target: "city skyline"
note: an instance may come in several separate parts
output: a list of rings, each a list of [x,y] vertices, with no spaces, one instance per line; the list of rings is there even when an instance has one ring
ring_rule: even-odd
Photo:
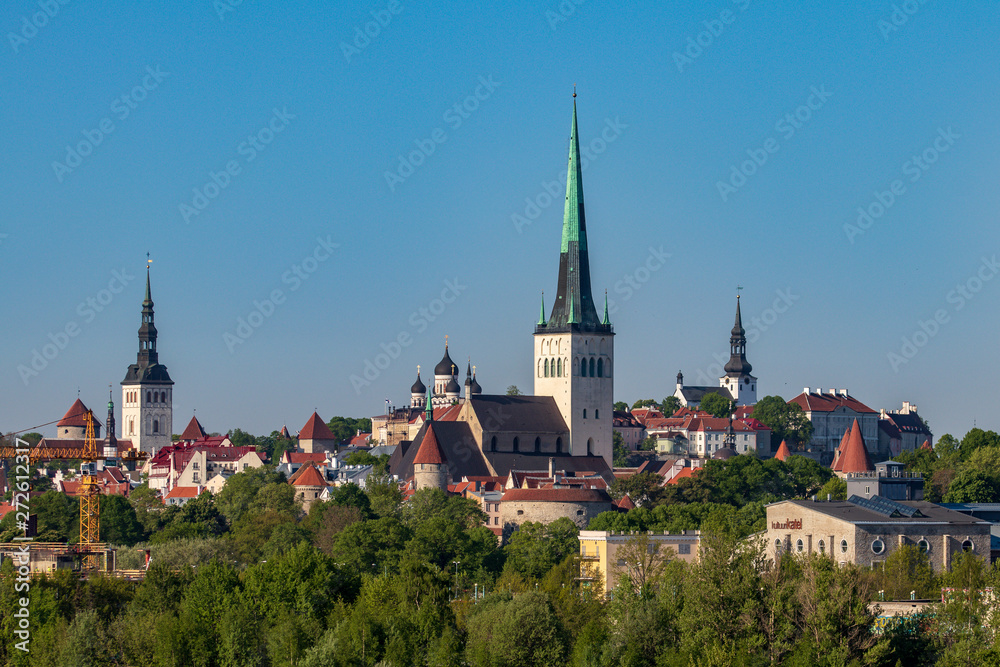
[[[207,1],[145,14],[66,5],[29,39],[8,41],[13,67],[2,85],[17,103],[0,112],[10,130],[8,215],[0,227],[6,350],[0,428],[4,433],[59,419],[79,393],[100,419],[107,384],[119,403],[120,382],[135,355],[148,251],[161,359],[174,379],[174,430],[180,432],[195,410],[208,431],[298,429],[315,408],[323,417],[379,415],[386,399],[405,405],[417,366],[431,370],[448,336],[461,372],[469,356],[485,393],[502,393],[510,383],[531,394],[531,336],[541,297],[555,294],[573,83],[577,84],[593,290],[608,290],[616,336],[615,401],[672,395],[678,369],[689,384],[716,384],[724,363],[738,285],[759,395],[792,398],[806,387],[843,388],[874,410],[915,403],[935,434],[960,436],[975,425],[996,429],[989,369],[996,365],[996,231],[989,226],[1000,202],[988,179],[997,173],[996,79],[989,55],[1000,25],[986,2],[951,11],[928,3],[895,26],[892,5],[850,10],[731,3],[617,11],[585,3],[566,16],[557,5],[413,9],[404,2],[282,9],[243,4],[219,15]],[[0,24],[14,35],[35,4],[5,8]],[[372,380],[364,372],[382,354],[391,358]],[[175,49],[179,34],[190,40],[190,51]],[[47,344],[52,357],[31,365]],[[191,36],[189,18],[204,32]]]

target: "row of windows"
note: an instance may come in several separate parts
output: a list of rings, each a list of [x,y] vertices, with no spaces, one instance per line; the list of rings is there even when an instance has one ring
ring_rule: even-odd
[[[525,452],[532,451],[536,453],[541,453],[541,441],[540,437],[534,438],[533,450],[522,450],[519,437],[515,436],[512,441],[513,452]],[[498,440],[497,436],[493,436],[490,441],[488,451],[493,452],[498,451]],[[556,453],[569,453],[564,451],[563,440],[560,436],[556,438]],[[590,437],[587,442],[587,454],[592,455],[595,453],[594,440]],[[586,413],[583,417],[586,418]],[[500,509],[498,504],[497,509]]]
[[[574,362],[574,369],[580,377],[611,377],[611,362],[603,357],[597,358],[581,358]],[[538,361],[537,377],[564,377],[570,374],[569,360],[565,358],[548,358]]]
[[[146,390],[146,404],[166,404],[169,400],[169,395],[167,391],[150,391]],[[125,394],[125,403],[128,405],[135,405],[139,403],[140,391],[136,390],[134,391],[127,391]]]
[[[551,340],[543,339],[540,344],[540,352],[542,356],[559,355],[563,352],[561,339],[556,338]],[[602,338],[598,341],[589,338],[583,340],[583,345],[587,347],[589,351],[601,354],[607,354],[607,339]],[[568,340],[566,352],[570,352],[570,345]],[[593,347],[589,346],[592,342],[596,343]]]
[[[599,419],[599,409],[595,409],[594,412],[594,419]],[[582,413],[582,417],[583,419],[587,419],[587,409],[583,409]]]
[[[870,547],[873,554],[880,555],[884,553],[886,548],[885,542],[881,538],[877,538],[871,543]],[[920,539],[917,544],[918,548],[924,553],[930,552],[930,543],[925,539]],[[962,547],[963,551],[974,551],[975,545],[971,540],[966,539],[962,543]],[[796,552],[801,553],[805,550],[805,542],[801,539],[797,539],[795,546]],[[840,553],[845,554],[848,552],[849,545],[847,540],[843,539],[840,543]],[[820,539],[818,543],[818,549],[820,554],[826,554],[826,545],[824,540]],[[778,554],[783,550],[783,543],[781,539],[775,539],[775,549]]]

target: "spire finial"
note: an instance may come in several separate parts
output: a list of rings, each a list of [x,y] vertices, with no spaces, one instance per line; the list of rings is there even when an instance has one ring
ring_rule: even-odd
[[[576,88],[576,83],[574,83],[573,86],[573,98],[575,98],[577,97]]]
[[[446,351],[448,347],[448,338],[449,338],[447,334],[445,336],[446,347]]]
[[[420,370],[420,366],[418,363],[417,368],[417,372],[419,378]]]

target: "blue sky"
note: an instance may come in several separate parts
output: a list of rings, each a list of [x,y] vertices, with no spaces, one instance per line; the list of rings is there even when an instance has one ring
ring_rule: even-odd
[[[3,215],[0,222],[0,266],[3,357],[0,367],[0,430],[18,430],[60,418],[78,394],[101,413],[109,383],[119,403],[120,381],[135,358],[146,253],[150,252],[160,356],[175,381],[174,430],[181,430],[194,410],[209,431],[299,429],[310,414],[367,416],[406,402],[417,363],[430,371],[448,334],[456,361],[471,356],[484,391],[501,393],[511,383],[531,392],[531,334],[542,290],[555,293],[564,181],[550,204],[545,189],[565,170],[574,82],[578,91],[580,138],[594,156],[583,175],[594,287],[615,300],[617,400],[672,394],[678,369],[690,384],[716,383],[718,355],[726,355],[737,284],[751,341],[747,351],[763,395],[793,396],[805,386],[845,388],[874,409],[915,402],[936,435],[999,427],[996,415],[1000,279],[996,280],[1000,80],[995,58],[1000,26],[995,3],[894,3],[698,2],[646,3],[624,9],[600,3],[261,2],[97,3],[11,0],[0,9]],[[352,383],[379,354],[401,336],[407,343],[368,386]],[[859,207],[876,215],[858,225]],[[241,331],[240,318],[260,324]]]

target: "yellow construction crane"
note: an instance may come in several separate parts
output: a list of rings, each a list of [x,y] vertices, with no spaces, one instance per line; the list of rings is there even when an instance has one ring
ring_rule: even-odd
[[[87,570],[98,569],[98,551],[92,548],[100,542],[100,488],[97,481],[96,461],[110,459],[102,451],[98,451],[95,433],[93,412],[89,408],[85,414],[86,427],[84,445],[83,449],[64,447],[47,447],[36,446],[28,452],[29,461],[64,459],[81,459],[81,483],[79,489],[80,513],[80,527],[79,552],[83,557],[82,568]],[[144,452],[132,450],[119,457],[116,452],[115,458],[127,462],[139,462],[149,456]],[[13,447],[0,447],[0,458],[13,458],[24,455],[24,450]],[[109,430],[109,436],[114,443],[113,431]],[[111,423],[110,429],[115,428]]]

